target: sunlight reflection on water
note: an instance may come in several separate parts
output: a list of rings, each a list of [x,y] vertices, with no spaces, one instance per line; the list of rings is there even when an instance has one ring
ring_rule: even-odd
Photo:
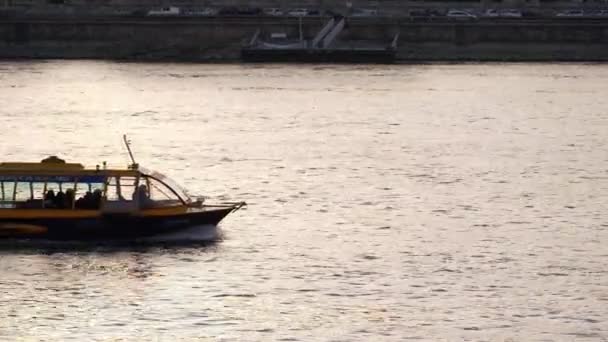
[[[443,340],[560,340],[595,341],[607,338],[608,270],[606,266],[608,175],[606,171],[608,136],[607,66],[570,64],[492,64],[402,66],[355,66],[144,64],[72,61],[0,62],[0,114],[3,126],[0,149],[3,161],[36,161],[50,154],[93,165],[102,161],[125,166],[128,160],[121,148],[122,133],[129,133],[139,163],[168,174],[196,194],[204,194],[214,199],[248,201],[249,207],[228,217],[222,224],[224,240],[210,246],[175,248],[129,248],[90,247],[83,250],[7,249],[0,251],[0,339],[97,340],[103,339],[218,340],[362,341]]]

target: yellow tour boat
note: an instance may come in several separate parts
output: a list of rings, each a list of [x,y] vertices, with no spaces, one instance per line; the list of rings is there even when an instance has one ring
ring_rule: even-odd
[[[38,163],[8,162],[0,163],[0,239],[35,239],[71,241],[78,240],[92,241],[99,240],[129,240],[174,234],[201,226],[215,226],[227,215],[243,206],[244,202],[208,204],[201,200],[192,200],[184,190],[164,175],[141,167],[134,161],[126,136],[125,142],[133,163],[125,169],[112,169],[104,167],[86,168],[80,163],[68,163],[54,156],[45,159]]]

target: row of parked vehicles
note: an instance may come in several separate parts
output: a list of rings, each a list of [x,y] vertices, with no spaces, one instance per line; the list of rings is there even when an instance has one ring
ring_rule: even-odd
[[[415,18],[438,18],[442,17],[458,19],[464,19],[475,20],[481,18],[539,18],[562,17],[578,17],[595,18],[608,17],[608,10],[586,10],[574,9],[559,11],[553,13],[547,12],[524,11],[517,9],[487,9],[481,12],[473,10],[451,9],[446,12],[435,10],[423,9],[425,10],[414,10],[409,13],[410,17]]]
[[[593,10],[570,9],[552,13],[548,12],[536,12],[528,10],[510,9],[487,9],[483,11],[476,10],[456,9],[450,9],[446,11],[442,11],[433,9],[415,9],[408,12],[409,17],[414,19],[419,18],[425,19],[440,18],[474,20],[481,18],[536,18],[559,17],[582,17],[595,18],[608,17],[608,10],[601,9]],[[151,10],[144,14],[148,16],[265,16],[283,16],[294,17],[317,16],[333,16],[337,14],[330,11],[321,11],[316,9],[296,8],[285,10],[278,8],[234,7],[191,9],[185,10],[175,6],[171,6],[158,9]],[[354,17],[370,17],[379,16],[378,9],[355,8],[351,8],[348,15]]]
[[[243,7],[204,8],[194,10],[190,9],[186,10],[174,6],[151,10],[147,12],[148,16],[228,16],[254,16],[258,15],[277,16],[289,16],[293,17],[310,16],[317,16],[321,15],[320,11],[301,8],[297,8],[284,11],[278,8],[271,8]]]
[[[608,17],[608,10],[584,10],[577,9],[573,10],[568,10],[559,12],[555,15],[558,17]]]

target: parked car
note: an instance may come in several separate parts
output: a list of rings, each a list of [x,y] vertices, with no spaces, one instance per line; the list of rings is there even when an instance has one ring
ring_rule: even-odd
[[[597,10],[588,14],[591,16],[594,17],[608,17],[608,10]]]
[[[229,7],[225,7],[221,9],[220,9],[218,13],[219,15],[224,16],[242,16],[259,15],[263,13],[261,9],[259,8],[247,8]]]
[[[219,15],[222,16],[234,16],[238,15],[239,11],[237,7],[222,7],[218,12]]]
[[[218,14],[218,10],[213,8],[202,8],[204,9],[197,10],[193,10],[189,11],[186,13],[187,15],[196,16],[214,16]]]
[[[378,11],[375,9],[356,8],[352,10],[351,16],[354,17],[373,17],[378,15]]]
[[[521,11],[516,9],[500,9],[502,10],[494,9],[488,9],[481,15],[485,17],[489,17],[512,18],[520,18],[523,16]]]
[[[509,18],[520,18],[522,17],[522,13],[520,10],[514,9],[505,9],[499,11],[499,15],[500,17]]]
[[[558,12],[556,15],[556,17],[583,17],[584,15],[584,11],[582,10],[565,10],[567,11]]]
[[[440,12],[436,10],[424,9],[421,9],[417,10],[412,10],[409,12],[409,16],[415,19],[419,18],[422,19],[427,19],[435,17],[442,17],[445,15]]]
[[[176,16],[181,14],[181,11],[179,7],[171,6],[169,7],[164,7],[159,9],[151,10],[146,14],[149,16]]]
[[[523,10],[522,11],[522,17],[525,18],[542,18],[548,16],[542,12],[538,10],[525,9]]]
[[[298,9],[292,9],[287,12],[287,14],[288,16],[297,17],[307,16],[309,12],[307,9],[300,8]]]
[[[142,9],[137,9],[132,11],[127,15],[131,16],[136,17],[143,17],[147,16],[149,11]]]
[[[287,38],[287,34],[283,32],[277,32],[275,33],[271,33],[270,35],[270,39],[273,40],[286,40]]]
[[[499,17],[499,11],[496,9],[488,9],[481,15],[484,17]]]
[[[473,20],[477,19],[477,16],[469,12],[462,10],[461,10],[452,9],[447,12],[446,16],[450,18],[459,19]]]
[[[278,8],[266,8],[262,10],[265,15],[274,16],[281,16],[284,14],[283,11]]]
[[[239,8],[238,11],[238,15],[259,15],[263,14],[263,12],[261,8],[253,7],[246,7],[244,8]]]

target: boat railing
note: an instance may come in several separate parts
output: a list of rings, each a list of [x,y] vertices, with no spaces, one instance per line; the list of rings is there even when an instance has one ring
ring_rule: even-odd
[[[247,202],[220,202],[222,203],[208,204],[203,205],[204,208],[232,208],[234,212],[235,211],[240,209],[243,207],[247,206]]]
[[[4,200],[0,201],[0,209],[39,209],[43,208],[43,204],[44,200],[40,199],[28,199],[26,200]]]
[[[17,207],[17,202],[15,201],[0,201],[0,209],[13,209]]]
[[[100,208],[103,213],[134,213],[138,211],[139,207],[136,201],[127,200],[109,201],[105,200]]]

